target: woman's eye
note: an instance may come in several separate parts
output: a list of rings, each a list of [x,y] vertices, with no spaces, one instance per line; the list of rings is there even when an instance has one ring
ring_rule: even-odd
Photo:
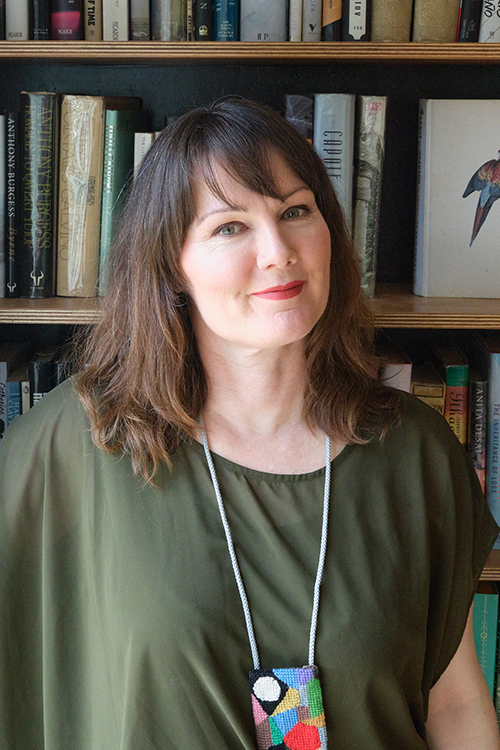
[[[308,208],[305,206],[295,206],[286,210],[284,214],[284,219],[295,219],[299,218],[303,216],[308,212]]]
[[[219,235],[227,236],[231,236],[237,234],[240,229],[240,226],[236,224],[226,224],[217,228],[214,234]]]

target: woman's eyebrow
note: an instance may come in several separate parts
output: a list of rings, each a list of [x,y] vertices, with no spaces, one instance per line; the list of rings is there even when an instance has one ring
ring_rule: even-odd
[[[209,217],[215,214],[237,211],[246,212],[246,208],[227,202],[204,214],[195,221],[195,226],[198,226]],[[291,197],[298,192],[305,190],[310,191],[310,188],[304,184],[292,189],[292,190],[280,197],[280,201],[283,203],[287,201]]]

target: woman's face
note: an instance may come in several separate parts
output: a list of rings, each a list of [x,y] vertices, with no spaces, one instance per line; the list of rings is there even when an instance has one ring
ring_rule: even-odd
[[[188,232],[179,260],[187,282],[187,291],[193,303],[193,323],[198,344],[221,348],[234,347],[252,350],[284,346],[304,339],[322,315],[328,299],[331,245],[329,229],[315,202],[314,195],[305,183],[293,173],[282,158],[276,154],[270,159],[281,201],[255,193],[235,180],[220,165],[215,171],[215,176],[229,203],[214,195],[201,177],[196,187],[197,214]]]

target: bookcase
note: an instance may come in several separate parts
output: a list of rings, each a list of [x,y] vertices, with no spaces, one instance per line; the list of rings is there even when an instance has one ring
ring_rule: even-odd
[[[3,109],[16,109],[21,90],[142,96],[143,108],[151,114],[153,129],[160,129],[168,116],[228,94],[246,95],[282,110],[284,94],[324,92],[388,95],[389,99],[379,245],[377,297],[371,302],[379,327],[398,331],[400,336],[430,330],[500,329],[500,300],[419,298],[411,295],[416,193],[418,103],[420,98],[500,98],[500,44],[253,43],[79,42],[0,42],[0,99]],[[68,334],[74,326],[92,323],[99,314],[99,299],[54,299],[44,300],[0,300],[0,337],[9,341],[17,338],[48,339]],[[482,579],[500,580],[500,551],[491,553]]]

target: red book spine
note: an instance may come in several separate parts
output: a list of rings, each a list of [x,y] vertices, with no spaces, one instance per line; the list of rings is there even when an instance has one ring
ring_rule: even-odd
[[[62,40],[67,41],[84,39],[83,12],[83,0],[52,0],[51,26],[52,40]]]

